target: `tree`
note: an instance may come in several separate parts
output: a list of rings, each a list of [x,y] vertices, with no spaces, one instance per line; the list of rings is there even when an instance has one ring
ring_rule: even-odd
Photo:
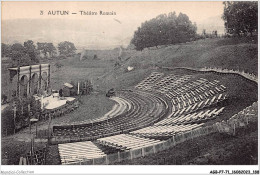
[[[47,48],[47,43],[41,43],[37,42],[37,50],[41,52],[40,53],[44,54],[45,59],[47,56],[48,49]]]
[[[9,57],[11,54],[11,46],[7,44],[3,43],[1,43],[1,56],[4,57]]]
[[[172,13],[158,15],[157,17],[143,23],[141,25],[134,33],[133,39],[132,39],[130,44],[136,45],[135,46],[137,51],[138,50],[142,50],[147,47],[156,47],[159,45],[165,45],[185,42],[189,41],[195,38],[196,36],[196,31],[197,29],[196,24],[192,24],[192,23],[187,15],[181,13],[177,16],[175,12],[170,12]]]
[[[240,36],[241,33],[246,34],[250,33],[252,37],[252,33],[258,29],[258,2],[256,1],[229,1],[227,2],[223,2],[224,6],[224,12],[222,16],[223,21],[224,20],[227,33],[232,34],[236,34]]]
[[[26,49],[23,45],[19,43],[16,43],[12,45],[11,48],[10,56],[12,61],[11,64],[12,67],[25,66],[29,65],[33,63],[34,63],[29,56],[29,55],[26,50]]]
[[[56,49],[54,45],[52,44],[54,43],[49,43],[43,42],[45,43],[39,43],[38,41],[37,46],[37,50],[41,51],[39,52],[45,55],[44,56],[46,59],[47,55],[48,53],[49,55],[49,57],[53,57],[56,53]]]
[[[53,44],[54,43],[47,43],[46,48],[47,46],[47,52],[49,53],[50,57],[53,57],[56,53],[56,49]]]
[[[24,49],[26,54],[28,54],[29,58],[30,58],[32,63],[37,63],[39,62],[36,56],[36,46],[35,46],[33,41],[31,40],[27,40],[29,41],[24,42]]]
[[[74,43],[67,41],[63,41],[65,42],[60,42],[58,45],[58,49],[61,55],[71,56],[75,54],[76,48],[74,44]]]
[[[24,45],[18,44],[20,43],[16,43],[12,45],[11,48],[11,57],[13,64],[13,66],[20,65],[20,64],[22,61],[22,57],[25,56],[25,50],[23,46]]]

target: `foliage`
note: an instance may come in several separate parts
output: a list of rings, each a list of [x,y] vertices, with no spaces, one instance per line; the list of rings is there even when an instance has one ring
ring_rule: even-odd
[[[13,60],[17,60],[20,61],[21,57],[25,55],[25,50],[22,44],[18,43],[16,43],[12,45],[11,48],[11,57]]]
[[[56,68],[60,69],[60,68],[64,66],[62,63],[58,62],[56,63],[55,64]]]
[[[258,3],[256,0],[255,2],[251,1],[226,1],[228,2],[223,2],[224,6],[224,12],[222,17],[225,22],[225,26],[227,33],[232,34],[238,34],[236,35],[246,34],[250,33],[252,36],[252,33],[258,29]]]
[[[11,46],[7,44],[3,43],[1,43],[1,56],[4,57],[9,57],[11,53]]]
[[[37,55],[36,51],[35,46],[32,40],[29,40],[23,43],[25,44],[23,45],[19,43],[16,43],[12,45],[11,46],[3,43],[1,44],[2,46],[2,56],[6,56],[11,58],[11,66],[14,67],[21,66],[25,66],[37,63],[40,61],[37,59]]]
[[[45,59],[46,58],[48,53],[49,55],[49,57],[54,57],[52,56],[56,55],[57,52],[55,51],[57,50],[53,44],[54,43],[46,43],[48,42],[40,43],[38,41],[37,46],[37,50],[41,52],[43,54],[44,54]]]
[[[90,80],[86,79],[88,80],[80,81],[79,82],[79,88],[80,94],[88,94],[93,91],[93,85],[92,85]],[[75,96],[78,90],[78,82],[73,81],[72,80],[70,84],[73,85],[73,92],[75,92],[75,94],[74,94]]]
[[[62,55],[71,56],[75,54],[76,48],[74,44],[74,43],[67,41],[63,41],[65,42],[60,42],[58,45],[58,49],[60,53],[60,55]]]
[[[26,52],[26,51],[23,45],[18,43],[16,43],[11,46],[11,51],[10,55],[12,62],[12,67],[23,66],[29,65],[31,63],[31,59],[30,58]]]
[[[24,42],[24,48],[27,55],[28,53],[29,58],[30,58],[32,63],[37,63],[40,61],[37,59],[36,46],[35,47],[34,42],[31,40],[27,40],[29,41]]]
[[[181,13],[177,16],[175,12],[172,12],[167,15],[166,14],[162,14],[152,19],[141,24],[141,27],[138,27],[137,31],[135,31],[133,39],[132,39],[130,44],[136,45],[135,46],[137,50],[142,50],[147,47],[151,47],[161,45],[173,44],[185,42],[192,40],[195,38],[196,32],[197,29],[196,24],[192,24],[192,23],[187,15]]]

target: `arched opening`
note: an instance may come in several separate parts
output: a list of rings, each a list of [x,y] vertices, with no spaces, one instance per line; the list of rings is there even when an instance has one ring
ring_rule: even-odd
[[[33,95],[38,93],[38,85],[39,79],[37,74],[35,73],[34,73],[31,79],[31,94]]]
[[[41,74],[42,78],[42,88],[43,90],[47,90],[47,83],[48,77],[46,72],[42,72],[42,76]]]
[[[23,97],[27,97],[27,91],[28,81],[28,77],[25,75],[23,75],[20,80],[20,96]]]

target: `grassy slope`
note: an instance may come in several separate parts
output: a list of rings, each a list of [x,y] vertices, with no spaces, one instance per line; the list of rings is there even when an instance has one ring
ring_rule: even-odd
[[[169,46],[167,47],[154,50],[146,50],[133,53],[134,52],[130,53],[124,57],[127,58],[130,54],[131,58],[127,63],[127,65],[131,65],[137,67],[141,67],[148,64],[153,65],[165,66],[174,67],[194,67],[198,68],[205,67],[219,67],[223,68],[244,70],[251,73],[257,74],[257,42],[255,38],[250,38],[238,40],[233,38],[227,39],[215,38],[217,39],[212,39],[200,40],[185,44]]]

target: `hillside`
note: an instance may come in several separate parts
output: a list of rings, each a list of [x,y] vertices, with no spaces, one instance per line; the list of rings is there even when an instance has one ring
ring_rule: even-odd
[[[141,51],[129,50],[124,50],[121,66],[114,69],[102,76],[102,80],[96,79],[100,87],[107,89],[109,84],[114,87],[119,89],[133,85],[134,85],[150,73],[154,69],[158,67],[188,67],[192,68],[215,67],[225,69],[243,70],[249,73],[258,74],[258,67],[257,65],[258,61],[257,52],[258,48],[257,43],[257,38],[217,38],[213,39],[200,40],[192,42],[176,45],[167,46],[162,46],[159,48],[152,48]],[[134,71],[127,71],[128,66],[134,67]],[[106,58],[109,59],[113,59],[110,61],[115,62],[113,58]],[[83,64],[88,62],[84,62]]]
[[[157,49],[155,48],[137,52],[131,52],[124,57],[128,58],[131,55],[131,59],[125,64],[137,67],[142,67],[148,64],[152,65],[174,67],[192,67],[196,68],[209,67],[217,67],[231,69],[235,69],[244,70],[251,73],[257,74],[257,38],[243,38],[239,39],[235,38],[216,38],[214,39],[210,39],[200,40],[188,43],[176,45],[173,45]]]

